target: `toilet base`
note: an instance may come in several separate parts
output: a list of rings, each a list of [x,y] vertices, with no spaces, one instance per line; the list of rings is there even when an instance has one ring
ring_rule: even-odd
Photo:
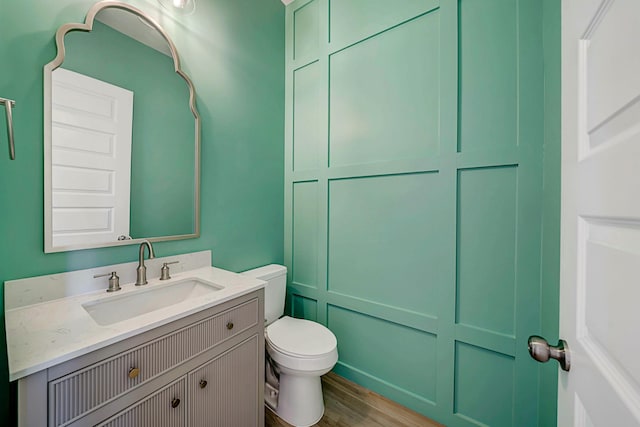
[[[274,412],[282,419],[293,426],[300,427],[308,427],[318,422],[322,417],[324,413],[324,406],[321,381],[319,375],[310,376],[306,375],[293,375],[281,373],[280,378],[278,402],[277,408]]]

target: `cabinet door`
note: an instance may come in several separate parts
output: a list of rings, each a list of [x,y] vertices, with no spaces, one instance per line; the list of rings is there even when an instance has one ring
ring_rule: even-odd
[[[251,427],[258,426],[259,414],[259,409],[263,402],[259,402],[259,385],[263,382],[263,378],[259,378],[259,341],[263,337],[253,336],[197,369],[189,373],[189,427]]]
[[[103,427],[186,427],[186,422],[185,397],[186,377],[182,377],[181,379],[163,388],[151,395],[136,403],[132,406],[115,415],[98,426]]]

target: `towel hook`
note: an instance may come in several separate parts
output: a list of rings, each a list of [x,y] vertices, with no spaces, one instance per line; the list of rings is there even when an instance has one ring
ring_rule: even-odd
[[[12,107],[15,106],[15,102],[16,101],[0,97],[0,104],[4,104],[6,113],[7,130],[9,149],[10,160],[15,160],[15,149],[13,128],[12,117]]]

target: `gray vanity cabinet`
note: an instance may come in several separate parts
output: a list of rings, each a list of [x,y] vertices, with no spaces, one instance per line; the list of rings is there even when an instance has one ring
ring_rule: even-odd
[[[264,421],[263,389],[264,367],[264,294],[262,289],[202,311],[21,379],[18,385],[19,426],[32,427],[84,426],[143,427],[212,426],[262,426]]]

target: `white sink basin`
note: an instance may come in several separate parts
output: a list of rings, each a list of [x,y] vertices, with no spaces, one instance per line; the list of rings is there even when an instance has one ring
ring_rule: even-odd
[[[186,300],[200,297],[224,288],[197,279],[191,278],[164,285],[154,285],[150,288],[137,290],[127,294],[87,302],[81,305],[93,319],[100,325],[104,326],[132,318],[179,303]]]

